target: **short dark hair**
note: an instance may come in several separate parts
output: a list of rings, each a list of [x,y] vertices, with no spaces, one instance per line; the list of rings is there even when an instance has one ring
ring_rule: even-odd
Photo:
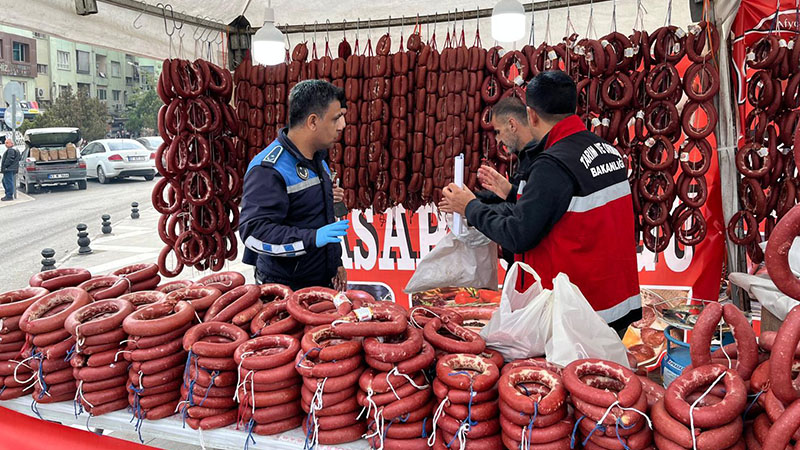
[[[528,84],[526,92],[526,100],[527,106],[534,110],[541,118],[548,122],[555,122],[575,113],[577,104],[577,90],[576,85],[572,78],[564,72],[559,70],[539,72]]]
[[[289,95],[289,128],[292,128],[303,123],[311,114],[316,114],[322,116],[331,103],[338,100],[343,108],[346,104],[345,95],[343,90],[324,80],[305,80],[296,84],[292,89]]]
[[[492,115],[497,118],[509,116],[524,124],[527,124],[527,110],[525,104],[517,97],[513,95],[499,100],[496,104],[492,106]]]

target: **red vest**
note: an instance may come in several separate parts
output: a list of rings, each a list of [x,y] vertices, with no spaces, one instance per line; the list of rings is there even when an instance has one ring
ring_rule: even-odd
[[[615,148],[587,130],[578,116],[570,116],[557,124],[548,135],[544,152],[539,156],[553,159],[573,176],[577,187],[567,211],[538,245],[521,255],[516,255],[516,260],[529,264],[539,275],[545,288],[551,289],[553,280],[558,273],[567,273],[571,282],[578,287],[598,314],[610,323],[641,307],[635,244],[634,215],[626,165]],[[516,287],[522,291],[533,282],[529,276]],[[524,192],[525,187],[520,187],[518,197]]]

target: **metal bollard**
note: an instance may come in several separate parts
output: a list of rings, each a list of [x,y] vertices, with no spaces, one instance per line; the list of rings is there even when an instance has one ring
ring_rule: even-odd
[[[77,242],[79,246],[78,254],[84,255],[92,253],[92,249],[90,247],[90,239],[88,236],[87,228],[88,228],[86,224],[81,223],[77,225],[78,234],[78,238]]]
[[[110,220],[111,216],[107,214],[105,214],[101,216],[102,222],[102,226],[101,230],[103,234],[110,234],[112,231],[111,223]]]
[[[56,253],[52,248],[46,248],[41,251],[43,258],[41,261],[42,265],[41,272],[45,272],[46,271],[55,269],[55,265],[56,261],[54,257]]]
[[[131,205],[131,218],[134,219],[139,219],[140,216],[138,206],[139,206],[138,202],[132,202]]]

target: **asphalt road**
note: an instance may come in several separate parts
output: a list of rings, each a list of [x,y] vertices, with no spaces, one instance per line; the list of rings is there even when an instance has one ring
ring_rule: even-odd
[[[134,201],[138,202],[141,208],[150,206],[150,194],[156,181],[145,181],[140,177],[116,180],[104,186],[93,180],[89,180],[87,190],[79,191],[73,186],[58,186],[42,189],[40,193],[31,195],[35,200],[0,208],[0,278],[0,292],[25,287],[31,275],[41,269],[41,250],[48,247],[52,248],[57,252],[55,257],[58,262],[77,246],[77,223],[87,223],[90,237],[101,233],[101,215],[110,213],[112,224],[130,214],[130,204]]]

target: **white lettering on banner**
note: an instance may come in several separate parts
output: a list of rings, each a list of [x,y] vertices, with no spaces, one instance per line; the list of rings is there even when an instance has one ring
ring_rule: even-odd
[[[386,222],[384,232],[383,248],[379,263],[380,270],[415,270],[415,261],[411,256],[410,241],[405,224],[404,210],[401,206],[394,208],[386,214]],[[400,250],[400,258],[393,257],[391,253],[393,247]],[[395,259],[398,265],[395,268]]]
[[[651,272],[655,271],[656,267],[655,258],[653,253],[645,247],[641,247],[640,251],[637,254],[637,271],[640,272],[644,271],[647,272]]]
[[[354,247],[354,264],[356,270],[372,270],[375,266],[377,259],[379,250],[377,238],[374,228],[370,225],[369,228],[364,224],[373,224],[373,214],[371,209],[362,213],[361,211],[353,211],[352,216],[352,222],[353,228],[358,240]]]
[[[427,205],[420,208],[417,212],[419,219],[419,241],[420,245],[418,262],[431,251],[431,250],[447,233],[444,221],[439,221],[437,213],[437,209],[430,205]],[[431,232],[431,228],[434,218],[436,218],[437,224]]]
[[[342,262],[342,266],[347,270],[353,270],[353,261],[348,250],[349,246],[349,241],[348,236],[345,235],[340,242],[340,245],[342,250],[342,254],[341,258]]]
[[[674,236],[670,240],[669,244],[665,250],[661,254],[669,270],[676,273],[680,273],[685,271],[690,267],[693,257],[693,247],[683,247],[679,249]],[[652,272],[656,270],[656,262],[654,253],[642,246],[637,254],[638,271]]]

